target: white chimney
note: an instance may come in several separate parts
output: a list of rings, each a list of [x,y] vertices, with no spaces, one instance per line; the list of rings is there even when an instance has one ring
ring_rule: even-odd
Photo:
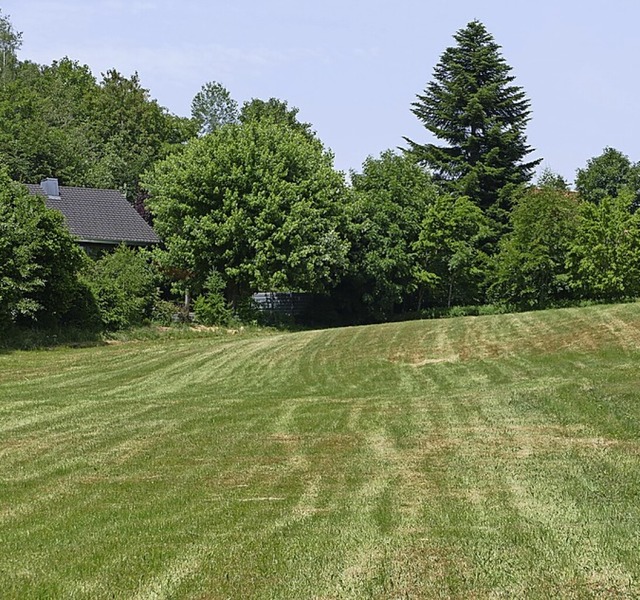
[[[59,187],[57,178],[47,178],[41,181],[40,185],[45,194],[50,198],[60,198]]]

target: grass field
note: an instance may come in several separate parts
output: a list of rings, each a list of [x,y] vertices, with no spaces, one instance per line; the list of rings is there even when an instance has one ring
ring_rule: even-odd
[[[0,599],[17,598],[195,598],[640,598],[640,304],[513,314],[261,336],[133,342],[86,348],[0,354]]]

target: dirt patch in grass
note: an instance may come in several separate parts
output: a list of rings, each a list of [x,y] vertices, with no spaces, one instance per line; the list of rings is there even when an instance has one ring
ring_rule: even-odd
[[[388,358],[389,361],[393,363],[403,363],[408,364],[413,367],[420,367],[431,364],[452,363],[459,361],[459,360],[464,357],[456,355],[437,357],[425,357],[418,353],[416,353],[410,356],[407,356],[402,353],[395,353]]]
[[[543,454],[565,453],[571,449],[586,453],[601,452],[617,449],[635,455],[640,453],[640,442],[626,441],[599,436],[590,435],[583,429],[569,426],[551,425],[516,425],[497,427],[475,425],[451,428],[445,433],[435,433],[412,440],[413,450],[409,453],[405,453],[405,459],[411,456],[413,461],[424,459],[432,460],[438,456],[448,456],[454,453],[460,456],[477,456],[486,458],[521,459]]]
[[[299,435],[280,433],[269,435],[267,439],[277,442],[286,443],[291,443],[291,444],[300,442],[304,439],[303,436]]]
[[[389,565],[389,595],[384,597],[395,598],[428,599],[434,598],[457,597],[455,593],[451,588],[458,581],[472,580],[472,569],[456,551],[439,543],[437,539],[425,538],[419,539],[406,539],[404,543],[399,545],[388,559]],[[477,597],[472,590],[468,590],[464,594],[465,598],[472,598]]]

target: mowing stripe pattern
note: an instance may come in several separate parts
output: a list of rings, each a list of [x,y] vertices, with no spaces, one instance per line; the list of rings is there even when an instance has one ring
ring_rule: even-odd
[[[90,348],[0,354],[0,598],[139,599],[204,598],[640,598],[640,304],[628,304],[519,314],[403,323],[264,336],[133,342]]]

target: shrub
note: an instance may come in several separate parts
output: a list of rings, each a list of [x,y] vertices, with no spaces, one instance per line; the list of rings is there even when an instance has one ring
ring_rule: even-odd
[[[151,320],[154,324],[164,326],[170,326],[175,322],[176,316],[180,314],[181,307],[170,301],[164,300],[157,300],[152,311]]]
[[[217,271],[212,271],[205,282],[203,293],[197,298],[194,304],[194,309],[196,321],[204,325],[229,325],[233,320],[233,314],[224,297],[225,282]]]
[[[99,310],[103,330],[113,331],[144,324],[151,320],[158,301],[158,275],[147,252],[120,246],[112,253],[103,255],[100,259],[88,265],[81,277],[92,293]]]
[[[83,259],[82,253],[64,225],[62,216],[59,212],[46,208],[43,199],[29,194],[26,188],[12,181],[0,166],[0,329],[6,329],[16,326],[54,328],[65,323],[65,316],[74,309],[74,301],[82,293],[78,288],[77,273],[81,267]]]

